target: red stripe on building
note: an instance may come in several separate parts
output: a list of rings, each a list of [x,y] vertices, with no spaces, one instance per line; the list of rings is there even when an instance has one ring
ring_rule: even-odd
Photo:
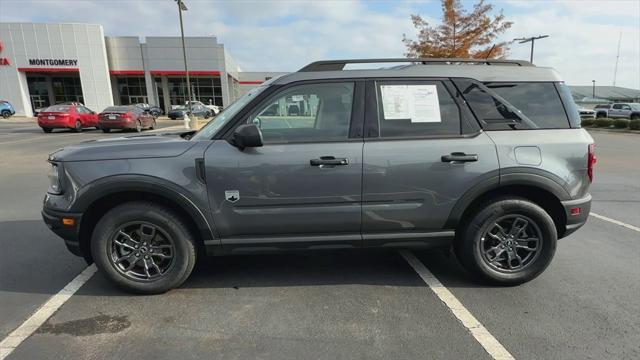
[[[79,68],[18,68],[19,73],[20,72],[43,72],[48,73],[67,72],[79,72]]]
[[[239,84],[245,85],[254,84],[261,84],[264,82],[262,81],[239,81]]]
[[[155,70],[150,71],[150,72],[152,76],[175,76],[173,75],[181,76],[185,76],[187,72],[183,71],[173,71]],[[217,71],[189,71],[189,75],[192,76],[219,76],[221,72]]]
[[[113,75],[144,75],[144,70],[110,70],[110,74]]]

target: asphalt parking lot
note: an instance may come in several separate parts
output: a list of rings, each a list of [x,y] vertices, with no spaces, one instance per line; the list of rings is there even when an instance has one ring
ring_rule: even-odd
[[[203,258],[192,276],[181,288],[159,296],[132,296],[115,289],[97,272],[42,325],[8,355],[7,359],[178,359],[372,359],[488,359],[493,358],[397,251],[337,251],[297,254]],[[413,253],[511,355],[517,359],[640,359],[640,231],[640,135],[592,132],[597,144],[598,161],[592,192],[594,200],[591,211],[620,223],[593,216],[581,230],[560,242],[552,265],[539,278],[518,287],[490,287],[476,285],[447,251],[429,251]],[[40,218],[41,202],[47,187],[47,154],[69,143],[122,135],[95,131],[42,133],[33,122],[0,119],[0,342],[28,319],[39,308],[87,267],[83,260],[68,253],[61,240],[48,230]],[[178,123],[161,120],[160,128]]]

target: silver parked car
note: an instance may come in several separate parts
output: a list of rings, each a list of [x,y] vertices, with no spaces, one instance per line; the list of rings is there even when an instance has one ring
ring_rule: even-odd
[[[525,61],[449,59],[376,59],[319,61],[308,65],[299,71],[269,80],[242,96],[200,130],[176,136],[159,134],[87,142],[67,147],[50,155],[50,186],[43,204],[43,219],[63,239],[70,251],[96,263],[105,276],[121,287],[139,293],[162,293],[185,282],[199,256],[314,249],[451,247],[465,268],[480,280],[505,285],[521,284],[541,274],[552,261],[558,240],[574,232],[587,221],[591,202],[589,192],[595,161],[593,138],[581,127],[578,112],[567,87],[554,69],[537,67]],[[348,63],[406,62],[407,66],[370,70],[343,70]]]

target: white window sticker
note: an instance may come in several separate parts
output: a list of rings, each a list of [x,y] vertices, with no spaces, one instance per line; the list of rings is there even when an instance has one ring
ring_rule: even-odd
[[[381,87],[384,118],[388,120],[399,119],[410,119],[411,117],[408,106],[407,91],[407,85],[384,85]]]
[[[441,122],[438,94],[436,85],[417,85],[408,87],[411,89],[411,97],[413,108],[411,122]]]
[[[381,85],[382,98],[382,102],[385,120],[390,120],[409,119],[413,123],[441,122],[438,94],[436,85]]]

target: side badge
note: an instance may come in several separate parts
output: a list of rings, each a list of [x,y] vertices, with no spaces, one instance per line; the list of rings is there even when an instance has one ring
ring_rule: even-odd
[[[237,190],[226,190],[225,193],[225,199],[230,202],[233,203],[237,202],[240,198],[239,191]]]

